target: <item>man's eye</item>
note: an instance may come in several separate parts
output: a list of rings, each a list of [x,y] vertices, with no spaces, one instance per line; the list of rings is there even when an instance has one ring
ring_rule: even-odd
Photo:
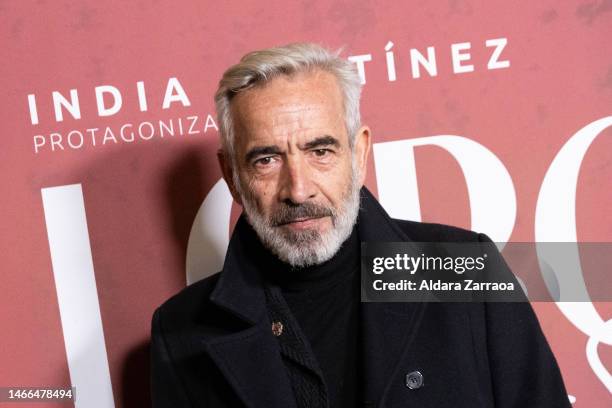
[[[317,149],[313,151],[316,156],[319,157],[323,157],[330,153],[331,151],[328,149]]]
[[[274,158],[271,156],[266,156],[268,157],[263,157],[254,161],[254,164],[257,166],[266,166],[272,163]]]

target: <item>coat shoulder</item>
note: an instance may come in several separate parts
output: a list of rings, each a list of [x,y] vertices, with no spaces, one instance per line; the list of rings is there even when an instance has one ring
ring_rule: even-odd
[[[398,219],[392,219],[392,222],[406,235],[412,240],[416,242],[476,242],[489,240],[486,236],[469,230],[449,225],[411,221]]]
[[[220,273],[218,272],[210,276],[192,284],[184,288],[178,293],[171,297],[155,310],[155,314],[163,323],[164,332],[179,331],[196,326],[203,329],[226,326],[234,320],[234,316],[210,301],[210,296],[219,281]]]
[[[160,305],[158,309],[165,314],[172,315],[178,313],[183,314],[185,310],[191,309],[200,305],[202,299],[207,299],[215,287],[221,273],[218,272],[186,287],[179,292],[169,298]]]

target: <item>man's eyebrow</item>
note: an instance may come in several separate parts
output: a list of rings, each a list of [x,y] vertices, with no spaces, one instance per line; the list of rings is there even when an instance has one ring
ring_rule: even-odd
[[[325,135],[314,139],[304,144],[303,148],[304,150],[322,147],[325,146],[330,146],[339,147],[340,145],[339,140],[329,135]]]
[[[255,147],[249,150],[246,154],[246,161],[249,162],[256,157],[262,155],[276,154],[280,154],[281,150],[277,146],[273,145],[267,146],[261,146]]]
[[[323,135],[325,136],[318,137],[304,144],[300,149],[305,150],[327,146],[332,146],[339,147],[340,143],[337,139],[332,136],[328,135]],[[249,162],[256,157],[263,155],[280,154],[282,153],[281,149],[275,145],[270,145],[268,146],[258,146],[251,149],[246,153],[245,157],[247,162]]]

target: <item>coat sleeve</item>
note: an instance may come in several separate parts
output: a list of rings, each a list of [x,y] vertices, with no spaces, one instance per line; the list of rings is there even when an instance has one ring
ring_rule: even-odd
[[[543,333],[530,303],[526,302],[494,302],[484,303],[487,347],[489,365],[494,398],[496,408],[567,408],[571,407],[558,365]],[[486,235],[480,234],[478,239],[482,242],[492,242]],[[495,250],[495,256],[502,256]]]
[[[153,408],[186,408],[191,406],[185,393],[183,385],[176,373],[174,363],[168,351],[164,337],[163,327],[161,320],[161,313],[158,308],[153,315],[151,333],[151,399]]]

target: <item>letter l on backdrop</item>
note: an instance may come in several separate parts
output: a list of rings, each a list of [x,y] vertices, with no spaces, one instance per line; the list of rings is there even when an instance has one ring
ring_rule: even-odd
[[[82,190],[80,183],[41,189],[48,239],[69,371],[72,385],[75,389],[74,408],[114,408],[114,402],[95,278]]]

